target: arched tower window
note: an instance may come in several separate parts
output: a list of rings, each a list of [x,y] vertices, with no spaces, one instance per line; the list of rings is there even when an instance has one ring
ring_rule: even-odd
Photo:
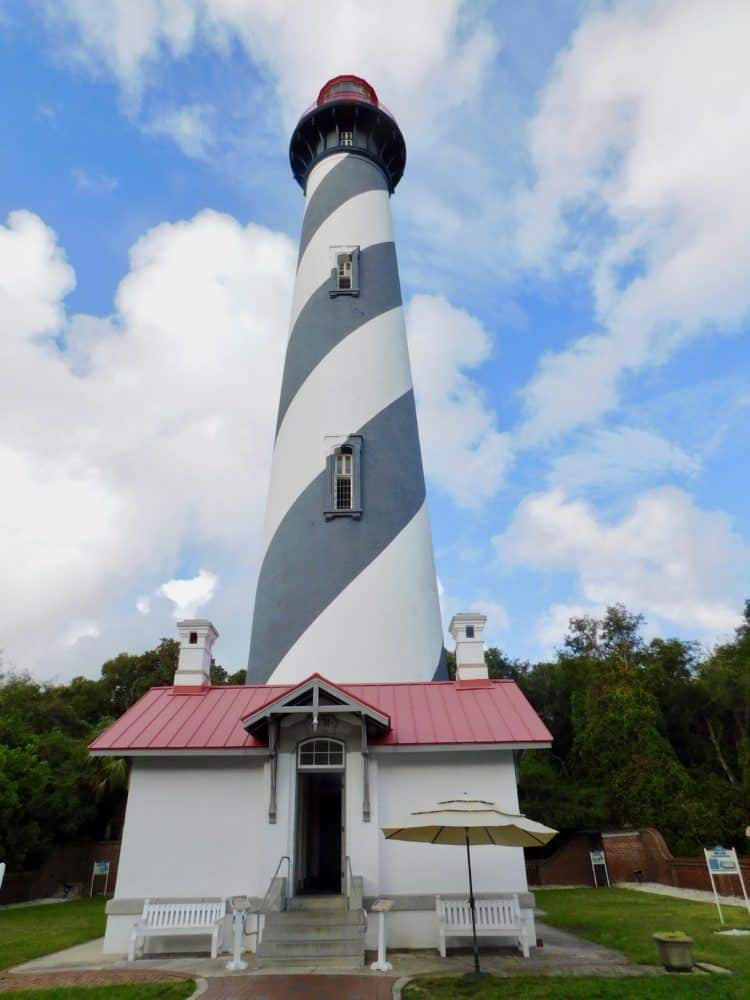
[[[304,741],[298,745],[298,751],[297,766],[299,770],[323,769],[334,770],[342,770],[345,765],[345,746],[342,741],[320,737],[314,737]]]
[[[362,511],[361,455],[362,438],[357,434],[328,439],[327,458],[326,495],[324,513],[327,520],[338,517],[347,517],[360,518]]]

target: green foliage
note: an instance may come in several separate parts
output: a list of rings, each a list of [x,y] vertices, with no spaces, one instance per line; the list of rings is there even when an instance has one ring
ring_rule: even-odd
[[[104,663],[99,679],[76,677],[67,685],[40,684],[26,675],[0,675],[0,855],[11,871],[36,868],[55,844],[81,837],[117,837],[123,820],[128,772],[125,760],[114,758],[90,758],[87,747],[92,740],[153,686],[171,684],[178,662],[179,642],[163,638],[155,648],[138,655],[123,653]],[[244,669],[231,675],[222,667],[212,663],[211,676],[214,684],[242,684],[246,678]]]
[[[45,811],[44,792],[51,782],[51,772],[48,764],[38,758],[32,747],[5,747],[0,744],[0,857],[8,860],[10,867],[19,867],[28,859],[40,855],[48,845],[48,835],[45,829]]]
[[[661,831],[675,854],[693,854],[707,843],[722,842],[745,848],[743,832],[750,810],[748,758],[750,742],[750,601],[735,640],[720,647],[702,661],[698,644],[659,637],[646,643],[641,634],[644,619],[620,605],[611,606],[600,619],[588,617],[571,618],[568,634],[555,662],[514,666],[514,676],[554,736],[553,750],[542,763],[538,754],[527,754],[522,761],[519,790],[523,810],[562,829],[600,829],[607,826],[655,826]]]

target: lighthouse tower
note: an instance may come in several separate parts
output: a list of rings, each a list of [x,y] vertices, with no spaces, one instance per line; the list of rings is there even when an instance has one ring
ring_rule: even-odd
[[[298,682],[316,671],[337,682],[428,680],[446,675],[431,536],[389,199],[404,172],[406,149],[400,129],[366,80],[346,75],[330,80],[298,123],[290,143],[291,168],[306,197],[288,342],[281,391],[247,677],[248,683]]]

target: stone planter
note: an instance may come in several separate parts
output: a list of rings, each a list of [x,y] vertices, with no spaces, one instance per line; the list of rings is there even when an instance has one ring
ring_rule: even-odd
[[[653,935],[658,951],[660,961],[669,972],[690,972],[693,966],[692,953],[692,939],[681,932],[660,932]]]

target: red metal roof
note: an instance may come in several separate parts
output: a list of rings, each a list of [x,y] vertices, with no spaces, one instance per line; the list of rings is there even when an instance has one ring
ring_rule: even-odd
[[[549,744],[553,738],[513,680],[490,681],[481,687],[449,682],[342,684],[332,685],[391,718],[391,728],[384,736],[372,740],[371,747],[474,744]],[[90,745],[93,752],[191,751],[260,749],[266,745],[247,733],[241,721],[299,685],[248,685],[244,686],[216,686],[184,693],[173,687],[154,687]]]

